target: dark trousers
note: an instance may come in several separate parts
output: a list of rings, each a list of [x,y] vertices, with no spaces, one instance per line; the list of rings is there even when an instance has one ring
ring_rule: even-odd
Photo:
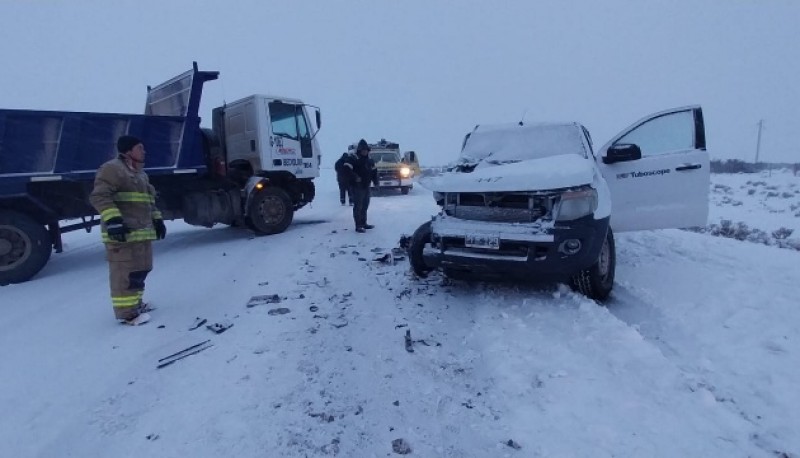
[[[356,228],[364,227],[367,223],[367,211],[370,200],[370,189],[367,187],[356,186],[352,188],[352,196],[354,204],[353,211],[353,216]]]
[[[340,197],[340,201],[343,205],[345,202],[345,194],[347,194],[348,203],[353,203],[353,196],[351,187],[347,183],[342,181],[338,181],[339,193]]]

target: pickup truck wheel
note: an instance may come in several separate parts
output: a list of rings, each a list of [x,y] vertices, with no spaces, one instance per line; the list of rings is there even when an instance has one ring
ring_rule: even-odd
[[[608,231],[596,263],[587,269],[583,270],[576,274],[571,279],[571,285],[573,289],[581,293],[594,300],[601,301],[607,299],[612,289],[614,281],[616,260],[615,251],[615,245],[612,231],[610,227]]]
[[[267,187],[257,193],[253,198],[250,204],[248,215],[253,228],[257,233],[266,235],[280,233],[286,230],[286,229],[292,221],[294,212],[291,200],[288,194],[282,189],[275,187]]]
[[[410,188],[406,186],[401,188],[401,192],[403,195],[407,195],[409,193],[410,189]]]
[[[433,269],[424,262],[423,251],[425,246],[431,243],[431,222],[428,221],[415,230],[411,238],[410,244],[408,249],[410,265],[414,273],[421,278],[425,278]]]
[[[29,280],[42,269],[49,259],[53,249],[51,236],[45,227],[24,214],[11,211],[1,211],[0,216],[0,285],[23,282]]]

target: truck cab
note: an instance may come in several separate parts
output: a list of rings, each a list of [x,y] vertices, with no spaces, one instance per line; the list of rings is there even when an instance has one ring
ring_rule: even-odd
[[[616,261],[614,232],[637,230],[701,226],[706,224],[708,212],[709,158],[706,148],[702,109],[698,105],[663,111],[644,117],[614,137],[595,154],[588,130],[577,122],[478,126],[466,136],[458,159],[447,174],[420,181],[421,185],[431,190],[442,211],[414,232],[409,249],[411,266],[417,275],[424,276],[434,269],[442,269],[446,275],[454,277],[484,276],[506,278],[565,280],[576,290],[596,300],[606,299],[613,288]]]

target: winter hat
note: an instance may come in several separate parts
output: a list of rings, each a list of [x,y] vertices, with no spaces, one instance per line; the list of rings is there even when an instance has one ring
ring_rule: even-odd
[[[128,135],[124,135],[118,138],[117,145],[117,149],[119,153],[126,153],[131,150],[137,145],[143,143],[140,139],[134,136]]]
[[[368,153],[370,150],[370,148],[367,143],[364,139],[360,139],[362,140],[359,140],[356,150],[356,152],[363,150],[366,150]]]

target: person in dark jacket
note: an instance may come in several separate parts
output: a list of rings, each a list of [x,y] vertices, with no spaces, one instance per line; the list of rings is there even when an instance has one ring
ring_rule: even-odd
[[[337,176],[337,181],[339,189],[340,201],[342,205],[345,205],[345,195],[346,193],[348,204],[354,206],[351,186],[349,170],[345,165],[349,157],[348,153],[344,153],[335,163],[335,169]]]
[[[355,155],[349,156],[345,166],[348,167],[352,185],[352,195],[354,203],[353,214],[356,229],[356,232],[363,233],[368,229],[372,229],[375,226],[367,223],[367,211],[370,199],[370,184],[373,183],[377,186],[378,182],[377,170],[374,162],[369,156],[370,148],[365,140],[361,139],[358,143]]]

